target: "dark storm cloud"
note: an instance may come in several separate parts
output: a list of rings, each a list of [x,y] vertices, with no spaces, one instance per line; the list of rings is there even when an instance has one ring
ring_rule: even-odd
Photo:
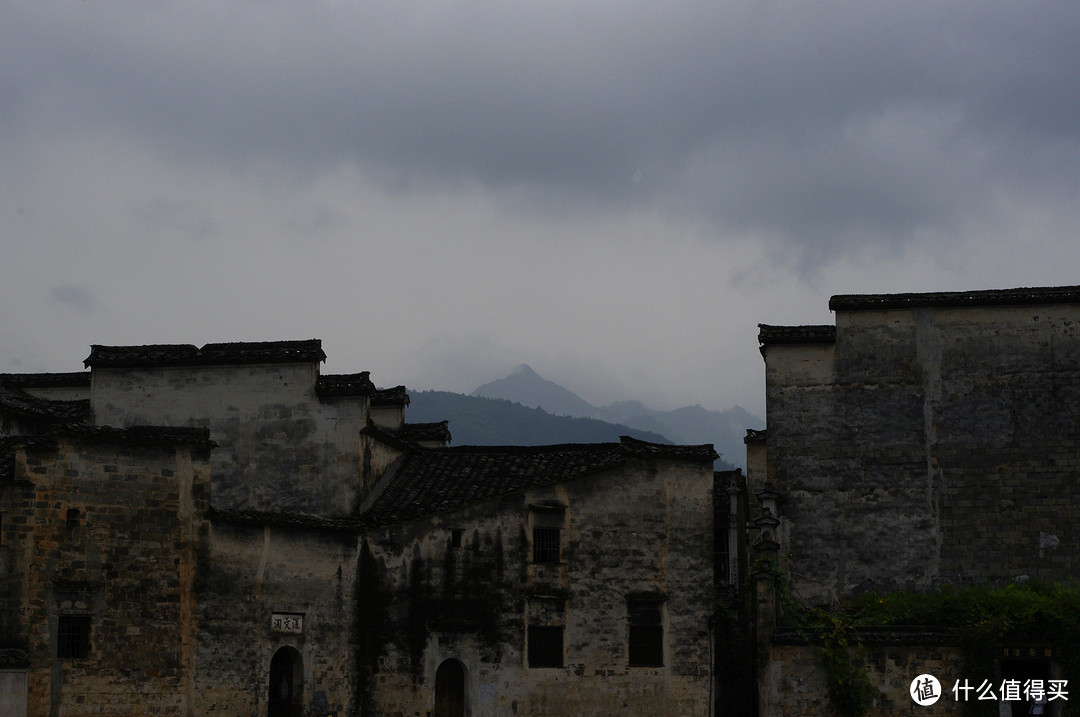
[[[892,241],[918,231],[945,232],[1001,194],[1069,199],[1080,185],[1080,42],[1080,6],[1072,2],[755,2],[725,3],[446,3],[424,8],[410,4],[168,3],[29,3],[2,10],[0,89],[12,109],[0,123],[10,137],[35,126],[119,127],[183,158],[245,166],[265,159],[307,173],[347,160],[391,186],[459,181],[581,202],[649,203],[710,218],[715,230],[759,233],[824,245],[869,240]]]

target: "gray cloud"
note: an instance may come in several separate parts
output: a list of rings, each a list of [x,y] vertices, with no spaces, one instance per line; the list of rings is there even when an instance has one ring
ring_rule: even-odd
[[[88,313],[97,307],[97,301],[92,291],[88,287],[64,283],[52,287],[49,292],[49,297],[52,302],[67,307],[75,309],[83,313]]]
[[[139,221],[141,228],[146,231],[163,230],[170,233],[175,233],[189,240],[200,240],[218,233],[218,229],[213,219],[189,202],[182,203],[166,198],[156,198],[133,209],[133,214]]]
[[[438,5],[231,0],[226,3],[60,1],[0,4],[0,283],[15,310],[0,326],[1,370],[76,370],[90,343],[163,343],[322,337],[332,372],[371,369],[379,382],[467,391],[524,362],[597,403],[633,397],[670,408],[690,403],[763,409],[756,323],[826,323],[829,294],[876,291],[927,291],[1076,283],[1075,236],[1080,232],[1077,4],[1070,2],[867,3],[860,0],[689,2],[462,2]]]
[[[5,10],[2,92],[17,101],[5,132],[42,121],[117,124],[193,162],[206,157],[243,166],[269,159],[304,174],[348,158],[392,188],[465,181],[558,206],[583,203],[646,204],[700,215],[722,232],[764,232],[826,248],[873,239],[893,243],[922,230],[946,232],[1001,193],[1032,196],[1074,191],[1080,180],[1080,97],[1075,88],[1080,49],[1074,38],[1080,7],[1070,2],[874,4],[838,0],[819,3],[479,3],[421,9],[376,3],[337,6],[231,2],[186,13],[176,4],[28,4]],[[45,117],[59,102],[66,120]]]

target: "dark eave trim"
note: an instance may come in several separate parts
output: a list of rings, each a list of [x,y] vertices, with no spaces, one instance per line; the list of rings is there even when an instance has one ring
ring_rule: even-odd
[[[775,326],[763,324],[759,324],[759,331],[758,340],[761,345],[828,344],[835,343],[836,337],[836,327],[832,325]]]
[[[120,346],[92,345],[90,354],[84,361],[84,366],[96,368],[146,368],[161,367],[258,364],[316,363],[326,359],[319,339],[296,341],[211,343],[198,348],[193,345],[170,344],[166,345]]]
[[[905,293],[893,294],[857,294],[833,296],[829,302],[829,309],[835,311],[857,311],[914,308],[919,307],[952,308],[986,306],[1069,304],[1080,303],[1080,286],[1062,286],[985,290],[958,292]]]

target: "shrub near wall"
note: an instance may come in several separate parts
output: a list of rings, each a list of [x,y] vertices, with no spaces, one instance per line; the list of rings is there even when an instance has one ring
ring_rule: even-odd
[[[1059,678],[1080,686],[1080,681],[1080,624],[1080,588],[1070,583],[1029,583],[957,587],[945,586],[926,593],[898,592],[886,594],[866,593],[853,598],[838,610],[809,609],[784,597],[785,628],[776,629],[771,657],[790,668],[785,682],[774,693],[785,706],[778,711],[765,708],[764,715],[808,708],[823,685],[830,711],[842,717],[859,717],[865,714],[907,713],[914,706],[907,693],[912,678],[925,672],[939,677],[944,695],[935,708],[926,708],[926,714],[955,713],[958,707],[952,689],[955,681],[967,679],[976,687],[983,678],[1000,683],[999,661],[1004,645],[1052,645]],[[961,712],[974,715],[997,715],[997,701],[975,699],[974,691],[969,700],[958,705]],[[803,672],[817,672],[815,679],[794,676],[809,647],[816,663]],[[1059,701],[1060,714],[1068,714],[1068,702]]]

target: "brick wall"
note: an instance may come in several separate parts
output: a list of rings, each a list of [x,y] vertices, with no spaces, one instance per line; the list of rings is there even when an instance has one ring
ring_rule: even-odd
[[[3,642],[28,652],[29,715],[134,714],[190,715],[193,701],[194,617],[193,572],[197,537],[205,520],[209,483],[207,448],[62,435],[53,447],[28,447],[17,452],[15,480],[0,488],[5,515],[3,603]],[[58,657],[58,630],[71,619],[89,622],[89,642],[84,655]]]

